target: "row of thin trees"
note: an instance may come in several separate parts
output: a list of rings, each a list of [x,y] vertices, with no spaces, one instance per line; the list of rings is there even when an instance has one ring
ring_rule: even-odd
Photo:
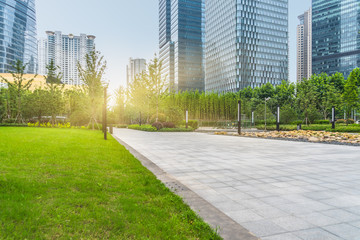
[[[83,84],[82,86],[66,87],[62,82],[62,74],[53,61],[47,66],[48,74],[45,76],[46,84],[30,91],[36,75],[30,79],[26,78],[25,70],[27,65],[18,60],[13,66],[13,69],[9,71],[12,76],[12,81],[2,77],[1,81],[8,86],[0,89],[0,121],[4,123],[14,123],[23,124],[30,120],[35,120],[40,122],[44,121],[43,117],[49,117],[52,124],[56,124],[59,119],[58,116],[65,117],[75,125],[82,125],[91,124],[94,129],[101,116],[101,111],[103,94],[103,90],[106,85],[103,78],[106,68],[106,62],[103,57],[95,49],[86,56],[86,63],[83,67],[78,63],[79,76]]]
[[[306,123],[311,123],[317,120],[330,119],[331,109],[335,105],[339,118],[355,118],[357,110],[360,106],[360,69],[354,69],[346,80],[340,72],[330,76],[324,73],[296,83],[291,83],[283,81],[281,85],[275,86],[268,84],[253,89],[249,87],[235,93],[231,92],[225,93],[190,91],[175,93],[166,88],[166,79],[162,79],[160,74],[162,65],[157,59],[150,63],[148,71],[138,76],[128,89],[120,88],[117,92],[116,105],[113,109],[113,116],[118,122],[133,123],[139,121],[141,112],[142,121],[151,123],[157,120],[166,121],[179,121],[184,119],[185,111],[189,111],[190,118],[203,121],[235,121],[237,117],[238,100],[242,100],[242,114],[250,119],[254,113],[256,120],[273,119],[279,105],[281,109],[281,122],[288,123],[300,120]]]

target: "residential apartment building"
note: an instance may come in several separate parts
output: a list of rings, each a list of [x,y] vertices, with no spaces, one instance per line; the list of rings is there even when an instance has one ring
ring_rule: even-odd
[[[129,63],[127,66],[127,86],[128,86],[134,81],[135,77],[145,71],[146,71],[146,60],[144,59],[134,59],[130,58]]]
[[[359,25],[360,13],[360,0],[353,0],[349,1],[341,0],[312,0],[312,69],[314,74],[326,73],[330,75],[340,71],[346,78],[353,69],[360,66],[360,29]]]
[[[81,66],[85,67],[86,63],[86,55],[90,53],[94,48],[94,44],[95,36],[92,35],[80,34],[80,36],[76,36],[72,34],[65,35],[58,31],[55,32],[51,31],[46,31],[47,39],[40,40],[38,41],[39,51],[39,68],[37,72],[47,74],[46,66],[52,61],[54,61],[55,65],[59,67],[59,71],[64,75],[62,81],[64,84],[75,85],[81,85],[83,84],[79,77],[78,66],[78,62]]]
[[[297,81],[302,81],[305,77],[305,79],[309,79],[312,74],[312,12],[311,8],[303,14],[298,17],[300,22],[300,23],[297,27]]]
[[[284,80],[288,80],[288,0],[206,0],[206,19],[205,35],[206,41],[206,82],[205,87],[206,91],[227,92],[235,92],[247,87],[257,87],[267,83],[270,83],[275,85],[280,84]]]
[[[204,13],[205,5],[204,0],[159,0],[159,57],[163,64],[163,69],[162,76],[168,80],[171,88],[174,91],[199,90],[203,92],[204,88]]]

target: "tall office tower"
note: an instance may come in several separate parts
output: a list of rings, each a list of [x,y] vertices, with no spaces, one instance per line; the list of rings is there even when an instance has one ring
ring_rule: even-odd
[[[204,91],[204,6],[205,8],[204,0],[159,0],[159,46],[160,50],[159,57],[163,64],[163,70],[162,75],[169,81],[171,89],[175,91],[197,90]]]
[[[146,60],[144,59],[134,59],[130,58],[129,63],[129,65],[127,65],[127,86],[132,83],[137,75],[143,73],[141,72],[146,71]]]
[[[312,74],[312,12],[311,8],[303,14],[299,16],[300,23],[297,27],[297,81],[302,81],[304,78],[309,79]]]
[[[0,30],[0,72],[3,73],[9,72],[9,70],[13,70],[12,66],[17,60],[21,60],[24,64],[28,64],[26,69],[26,73],[35,73],[37,64],[37,45],[35,0],[8,0],[6,1],[0,1],[0,23],[1,21]]]
[[[288,0],[207,0],[206,5],[206,70],[206,91],[229,92],[236,92],[246,87],[257,87],[267,83],[270,83],[275,85],[280,84],[284,80],[288,80]]]
[[[48,43],[47,39],[39,39],[38,42],[38,63],[37,74],[42,75],[46,75],[47,73],[47,67],[46,69],[48,62]]]
[[[318,74],[324,72],[328,74],[333,74],[337,72],[343,73],[346,78],[352,70],[360,65],[360,29],[359,25],[360,13],[360,0],[312,0],[312,18],[313,40],[312,53],[313,64],[312,62],[313,73]]]
[[[47,39],[43,40],[39,40],[39,57],[38,57],[41,61],[38,65],[39,67],[38,72],[40,73],[47,74],[46,66],[53,60],[55,65],[59,67],[58,71],[62,73],[63,77],[62,81],[64,84],[75,85],[81,85],[83,84],[79,77],[78,68],[78,63],[80,63],[84,68],[86,64],[86,55],[90,53],[93,49],[95,45],[94,42],[95,38],[96,37],[92,35],[80,34],[80,36],[75,36],[72,34],[64,35],[59,31],[54,32],[50,31],[46,31]]]

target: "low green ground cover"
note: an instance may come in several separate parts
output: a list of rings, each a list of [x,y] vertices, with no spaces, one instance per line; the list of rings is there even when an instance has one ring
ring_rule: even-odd
[[[137,125],[129,125],[128,128],[134,130],[146,131],[151,132],[193,132],[194,130],[194,129],[190,127],[188,128],[183,127],[177,128],[163,128],[159,130],[157,130],[157,128],[150,125],[141,125],[135,124]]]
[[[221,239],[218,235],[206,224],[177,196],[171,192],[150,172],[122,146],[110,136],[108,141],[103,141],[101,132],[73,129],[29,128],[0,128],[0,239]]]

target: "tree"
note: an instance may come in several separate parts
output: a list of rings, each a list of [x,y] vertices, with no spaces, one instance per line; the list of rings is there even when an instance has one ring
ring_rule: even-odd
[[[317,93],[315,88],[311,81],[312,80],[308,80],[304,79],[304,80],[298,83],[297,86],[297,104],[299,108],[299,109],[303,114],[305,118],[305,122],[306,124],[310,123],[314,120],[316,119],[317,108],[316,107]]]
[[[13,70],[8,71],[12,74],[13,81],[10,81],[5,78],[1,76],[2,80],[8,85],[8,88],[9,96],[14,98],[15,104],[16,102],[15,109],[16,114],[15,121],[15,122],[22,123],[24,123],[22,112],[23,111],[22,100],[23,95],[26,91],[30,89],[32,83],[37,76],[36,74],[33,78],[32,78],[28,80],[24,78],[25,72],[25,70],[28,64],[24,65],[22,61],[18,60],[17,60],[13,66],[12,64]],[[7,100],[10,101],[11,99]]]
[[[342,96],[344,106],[347,113],[347,116],[350,116],[352,110],[359,106],[359,90],[356,84],[357,84],[358,71],[355,71],[351,72],[347,80],[344,88],[344,92]]]
[[[48,97],[46,100],[47,106],[49,113],[51,115],[51,119],[53,126],[56,122],[56,114],[57,114],[64,110],[64,103],[63,94],[64,84],[62,84],[62,73],[56,71],[60,68],[56,66],[55,65],[53,60],[51,60],[50,64],[46,66],[48,73],[45,77],[46,81],[46,86],[49,92],[48,93]]]
[[[155,57],[148,65],[148,71],[145,75],[145,78],[148,85],[150,97],[150,99],[153,105],[155,105],[156,113],[156,117],[158,120],[159,114],[159,108],[162,100],[166,92],[168,92],[169,85],[165,77],[162,77],[162,61],[160,61],[155,55]]]
[[[115,93],[116,100],[115,101],[115,112],[119,123],[124,123],[125,119],[125,114],[126,96],[126,92],[125,88],[121,86],[121,87],[116,90]]]
[[[103,78],[107,65],[107,64],[100,52],[99,52],[94,49],[93,51],[86,55],[86,63],[84,67],[78,62],[78,70],[80,78],[84,84],[85,90],[89,98],[88,108],[90,109],[90,114],[89,118],[90,118],[89,124],[92,125],[92,129],[94,130],[97,123],[97,113],[101,106],[101,99],[105,83],[104,84]]]
[[[27,92],[24,97],[24,112],[29,118],[36,117],[38,117],[37,118],[40,124],[42,121],[42,116],[46,114],[48,114],[49,110],[47,102],[47,100],[49,96],[49,91],[39,88],[37,89],[36,89],[32,92]]]

